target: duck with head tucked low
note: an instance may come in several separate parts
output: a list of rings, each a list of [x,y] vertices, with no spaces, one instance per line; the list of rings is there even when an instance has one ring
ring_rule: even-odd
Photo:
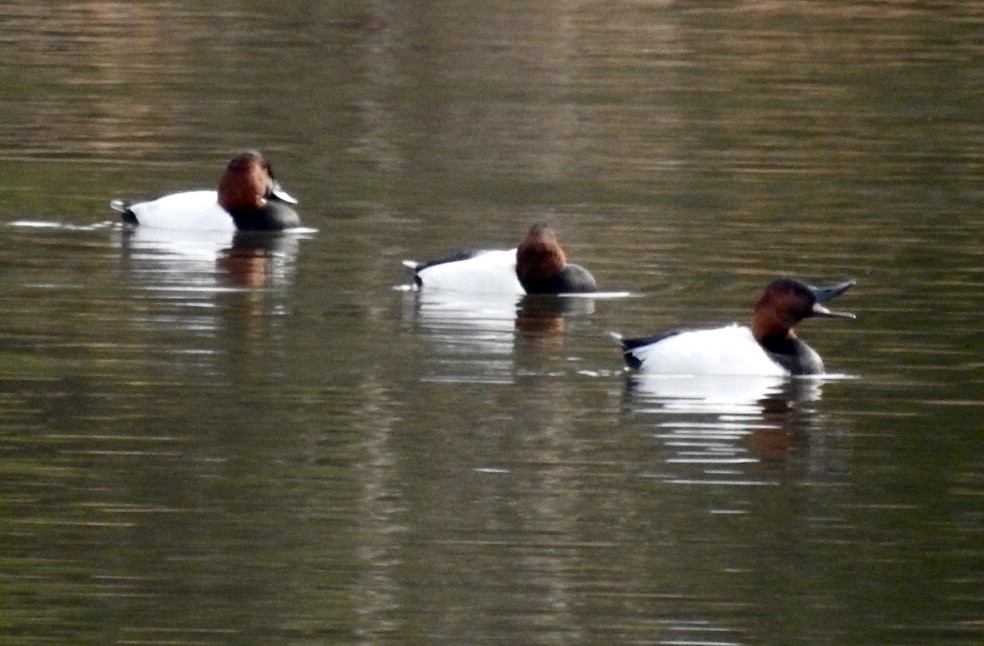
[[[486,250],[463,252],[447,257],[422,263],[404,261],[404,265],[412,271],[414,281],[417,287],[480,294],[560,294],[597,292],[597,284],[591,273],[582,266],[568,262],[552,228],[544,223],[535,223],[529,230],[517,248],[508,250]]]
[[[769,283],[757,301],[750,327],[733,325],[713,329],[671,332],[644,338],[626,338],[612,334],[621,345],[627,365],[648,374],[679,375],[733,375],[778,376],[823,374],[825,365],[817,352],[795,335],[794,328],[801,320],[812,317],[856,318],[853,314],[828,310],[824,303],[848,290],[856,282],[851,280],[824,287],[814,287],[793,278],[779,278]]]
[[[148,227],[197,231],[280,231],[300,226],[300,218],[292,207],[298,201],[285,192],[274,177],[271,166],[261,153],[250,150],[236,155],[229,163],[219,182],[218,190],[196,190],[169,194],[156,199],[137,202],[114,200],[110,202],[110,207],[120,213],[124,222]]]

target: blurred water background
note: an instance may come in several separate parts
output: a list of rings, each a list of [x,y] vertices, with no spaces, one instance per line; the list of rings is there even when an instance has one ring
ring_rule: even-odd
[[[454,1],[252,0],[13,2],[0,5],[0,576],[0,640],[5,644],[448,643],[611,644],[978,644],[984,641],[984,475],[981,307],[984,191],[984,2]],[[854,277],[859,285],[836,302],[858,321],[807,321],[799,332],[823,355],[832,376],[816,381],[715,383],[640,379],[627,372],[607,333],[648,334],[682,325],[744,321],[761,286],[781,273],[820,283]],[[275,238],[185,237],[121,229],[107,200],[212,186],[232,153],[250,147],[264,150],[312,232]],[[513,246],[533,220],[552,223],[572,260],[591,268],[603,289],[629,291],[629,298],[568,301],[459,298],[406,291],[401,258],[425,259],[463,248]]]

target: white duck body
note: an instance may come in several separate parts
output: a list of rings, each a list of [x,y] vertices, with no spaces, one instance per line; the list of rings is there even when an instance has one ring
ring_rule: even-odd
[[[405,265],[414,271],[414,276],[418,285],[427,289],[462,292],[477,294],[522,295],[526,293],[519,281],[516,272],[516,248],[508,250],[481,250],[465,257],[436,262],[432,264],[421,264],[405,260]]]
[[[749,327],[733,324],[725,327],[702,330],[686,331],[670,334],[651,343],[632,348],[626,352],[638,361],[638,369],[645,374],[678,375],[786,376],[792,373],[774,361],[755,339]]]
[[[196,190],[170,194],[153,200],[124,205],[126,209],[132,212],[140,226],[164,229],[176,229],[188,231],[236,231],[236,226],[232,217],[218,202],[218,193],[214,190]]]

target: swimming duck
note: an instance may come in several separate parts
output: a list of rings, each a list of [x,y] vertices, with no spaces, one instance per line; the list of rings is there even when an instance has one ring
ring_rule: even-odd
[[[597,288],[595,279],[584,267],[568,262],[552,228],[546,224],[538,223],[532,226],[517,248],[508,250],[484,250],[463,252],[428,262],[403,261],[404,265],[412,271],[414,282],[418,287],[476,293],[503,294],[555,294],[596,292]]]
[[[291,206],[297,204],[297,200],[284,191],[274,177],[270,164],[260,152],[251,150],[239,154],[232,158],[219,182],[218,190],[199,190],[174,193],[152,200],[140,202],[111,201],[110,206],[121,214],[124,222],[148,227],[204,231],[212,230],[227,231],[277,231],[301,226],[299,217]]]
[[[715,329],[684,331],[680,330],[645,338],[623,338],[617,334],[612,334],[621,345],[627,365],[649,374],[700,375],[749,375],[778,376],[823,374],[824,366],[820,356],[809,346],[795,335],[794,326],[805,318],[816,316],[855,319],[853,314],[828,310],[823,304],[854,286],[856,281],[850,280],[825,287],[814,287],[793,278],[779,278],[769,284],[758,299],[750,327],[735,324]]]

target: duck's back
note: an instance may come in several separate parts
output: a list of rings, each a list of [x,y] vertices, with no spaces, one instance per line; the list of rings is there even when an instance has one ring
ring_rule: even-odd
[[[130,218],[141,226],[156,228],[207,231],[234,231],[236,227],[231,215],[218,204],[217,192],[213,190],[199,190],[171,194],[153,200],[125,205],[124,218]]]
[[[472,254],[459,254],[442,261],[437,261],[418,266],[415,271],[415,279],[423,288],[475,293],[502,294],[512,294],[521,295],[525,293],[516,275],[516,249],[509,250],[489,250],[479,251]]]
[[[732,325],[713,329],[676,332],[636,345],[629,340],[626,351],[627,358],[639,369],[650,374],[681,375],[747,375],[778,376],[789,375],[788,371],[771,359],[754,338],[750,329],[744,326]]]

